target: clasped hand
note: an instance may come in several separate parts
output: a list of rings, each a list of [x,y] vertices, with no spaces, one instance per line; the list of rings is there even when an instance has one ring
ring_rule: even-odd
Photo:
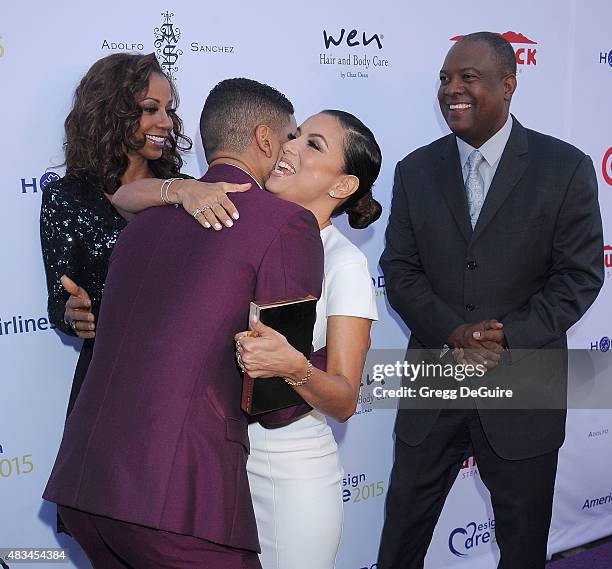
[[[497,366],[501,358],[504,348],[504,341],[503,324],[494,319],[473,323],[460,325],[449,336],[448,343],[454,348],[453,353],[455,361],[462,364],[483,365],[489,370]]]

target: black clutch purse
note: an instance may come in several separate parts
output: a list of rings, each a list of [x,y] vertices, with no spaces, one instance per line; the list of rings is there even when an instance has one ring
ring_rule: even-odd
[[[251,303],[250,312],[250,317],[255,316],[264,324],[272,328],[285,336],[290,344],[310,359],[312,351],[313,330],[316,318],[316,306],[317,298],[310,296],[304,298],[265,304]],[[281,377],[263,378],[254,379],[244,373],[241,408],[250,415],[256,415],[296,405],[304,402],[303,398]]]

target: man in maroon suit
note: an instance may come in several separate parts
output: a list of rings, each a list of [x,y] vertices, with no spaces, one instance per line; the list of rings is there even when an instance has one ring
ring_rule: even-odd
[[[211,568],[218,569],[259,568],[257,533],[245,467],[248,452],[247,421],[240,408],[241,376],[234,360],[233,335],[247,327],[249,304],[252,300],[268,301],[321,293],[323,253],[315,216],[295,204],[279,200],[261,189],[277,158],[279,147],[295,128],[292,105],[279,91],[245,78],[221,82],[208,96],[201,125],[204,147],[210,167],[203,181],[251,182],[252,190],[231,196],[242,216],[231,231],[207,231],[183,210],[167,207],[152,208],[137,216],[122,233],[112,255],[97,331],[95,351],[84,386],[69,420],[44,497],[60,505],[61,516],[96,568]]]

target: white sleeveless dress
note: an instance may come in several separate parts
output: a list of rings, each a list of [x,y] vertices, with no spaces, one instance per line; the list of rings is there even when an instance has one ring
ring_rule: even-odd
[[[342,471],[336,442],[324,415],[315,410],[287,426],[269,430],[256,423],[249,425],[250,453],[247,468],[262,552],[259,558],[264,569],[333,569],[341,535],[343,514],[342,491]],[[362,252],[331,224],[320,232],[324,248],[324,279],[321,297],[317,304],[317,317],[314,330],[313,346],[316,351],[326,346],[327,317],[337,315],[361,317],[377,321],[377,312],[373,287],[366,260]]]

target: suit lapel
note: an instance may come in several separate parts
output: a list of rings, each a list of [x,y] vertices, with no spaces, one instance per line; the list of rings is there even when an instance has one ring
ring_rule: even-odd
[[[482,233],[523,175],[528,165],[528,146],[526,130],[513,116],[513,125],[511,133],[501,158],[473,232],[471,242],[473,243]]]
[[[457,145],[455,136],[451,135],[448,140],[448,143],[441,154],[436,174],[437,182],[437,186],[440,190],[466,242],[469,242],[472,236],[472,232],[466,195],[464,189],[463,175],[462,175]]]

